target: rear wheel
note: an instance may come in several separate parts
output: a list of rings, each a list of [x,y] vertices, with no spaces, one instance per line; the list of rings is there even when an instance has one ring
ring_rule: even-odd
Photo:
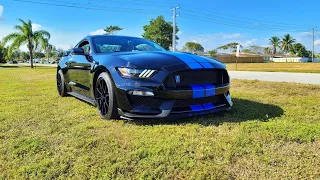
[[[114,88],[113,82],[108,74],[104,72],[105,73],[101,73],[97,79],[95,87],[95,99],[101,118],[106,119],[117,119],[119,116],[117,110],[117,102],[114,91],[113,86]]]
[[[56,77],[57,87],[58,92],[61,97],[63,97],[67,96],[67,90],[65,84],[65,82],[62,70],[59,70],[57,73]]]

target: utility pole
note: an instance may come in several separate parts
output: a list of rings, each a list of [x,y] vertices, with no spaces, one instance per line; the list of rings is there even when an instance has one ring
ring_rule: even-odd
[[[312,28],[313,40],[313,44],[312,57],[312,62],[314,62],[314,36],[315,28]]]
[[[173,21],[173,28],[172,43],[172,51],[175,52],[176,50],[176,17],[180,15],[176,13],[176,10],[180,8],[180,6],[176,6],[171,9],[173,12],[173,17],[172,15]]]

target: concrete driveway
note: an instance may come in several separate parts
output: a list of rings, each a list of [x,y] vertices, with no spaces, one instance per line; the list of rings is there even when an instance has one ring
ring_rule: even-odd
[[[320,85],[320,74],[316,73],[297,73],[277,72],[264,72],[244,71],[228,71],[231,78],[235,79],[256,80],[266,81],[281,82],[290,82],[308,84],[313,84]]]

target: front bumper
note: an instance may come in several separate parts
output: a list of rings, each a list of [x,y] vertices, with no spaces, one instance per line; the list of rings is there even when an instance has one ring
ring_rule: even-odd
[[[229,91],[230,87],[228,83],[227,85],[218,86],[214,89],[206,90],[207,89],[197,91],[197,90],[191,88],[189,89],[176,89],[158,90],[146,88],[144,86],[143,90],[151,91],[156,95],[151,97],[141,96],[128,95],[127,93],[129,90],[118,89],[121,95],[121,100],[120,107],[118,104],[118,112],[121,117],[125,119],[156,119],[161,118],[172,119],[184,117],[189,117],[202,115],[209,114],[221,111],[226,111],[231,109],[232,103],[231,97]],[[197,97],[194,95],[199,95],[202,91],[203,97]],[[141,90],[141,88],[137,88],[136,90]]]
[[[151,79],[134,79],[122,78],[118,73],[114,73],[113,76],[115,84],[115,90],[118,106],[118,112],[121,117],[125,119],[154,119],[165,118],[167,119],[185,117],[195,116],[209,114],[217,112],[230,110],[232,103],[231,97],[229,92],[230,86],[229,78],[218,85],[205,83],[205,84],[200,83],[183,86],[171,87],[166,85],[165,81],[172,72],[160,71]],[[146,91],[153,92],[154,96],[138,96],[127,93],[134,90],[141,91]]]

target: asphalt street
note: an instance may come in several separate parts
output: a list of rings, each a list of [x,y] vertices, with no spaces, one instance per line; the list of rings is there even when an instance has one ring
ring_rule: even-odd
[[[281,82],[290,82],[306,84],[313,84],[320,85],[320,74],[318,73],[298,73],[278,72],[264,72],[244,71],[228,71],[231,78],[235,79],[256,80],[266,81]]]

